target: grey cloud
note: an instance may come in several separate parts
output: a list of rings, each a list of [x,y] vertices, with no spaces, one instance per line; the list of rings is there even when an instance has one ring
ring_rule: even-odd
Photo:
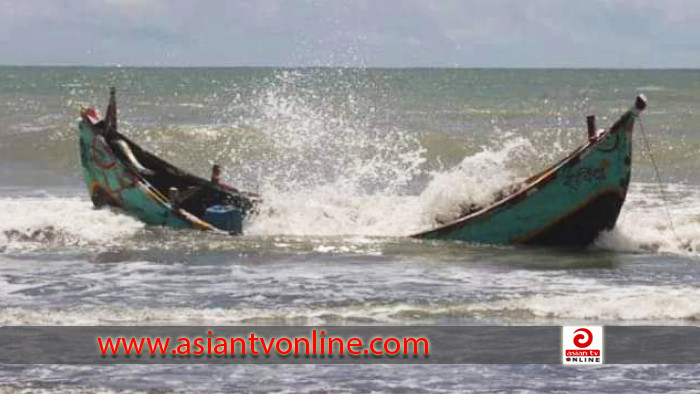
[[[369,1],[302,0],[296,1],[268,0],[211,0],[198,2],[186,0],[0,0],[0,64],[94,64],[251,66],[256,65],[323,65],[411,67],[415,66],[544,67],[697,67],[700,55],[696,38],[700,33],[700,0],[653,1],[649,0],[488,0],[395,0]]]

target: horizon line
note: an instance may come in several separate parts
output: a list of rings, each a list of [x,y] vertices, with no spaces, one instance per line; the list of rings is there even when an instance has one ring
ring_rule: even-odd
[[[700,67],[626,67],[582,66],[578,67],[568,66],[554,66],[550,67],[538,66],[354,66],[332,65],[319,66],[309,65],[292,66],[286,65],[233,65],[229,66],[213,65],[134,65],[109,64],[101,65],[61,64],[0,64],[0,68],[81,68],[104,69],[233,69],[289,69],[341,69],[364,70],[455,70],[463,69],[478,70],[568,70],[575,71],[580,70],[637,71],[699,71]]]

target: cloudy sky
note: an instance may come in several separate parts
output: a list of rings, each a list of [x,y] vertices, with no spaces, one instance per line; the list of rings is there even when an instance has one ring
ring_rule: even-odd
[[[700,0],[318,0],[0,0],[0,64],[123,65],[172,66],[342,66],[417,67],[435,66],[462,67],[563,67],[698,68],[700,64]]]

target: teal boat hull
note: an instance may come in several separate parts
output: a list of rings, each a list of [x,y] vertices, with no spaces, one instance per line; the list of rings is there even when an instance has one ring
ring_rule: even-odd
[[[105,135],[106,124],[112,121],[116,130],[116,103],[113,92],[105,120],[97,119],[93,109],[83,110],[78,128],[80,155],[84,178],[93,204],[97,207],[109,206],[117,208],[149,225],[162,226],[178,229],[192,229],[214,231],[221,231],[201,218],[202,212],[196,213],[172,202],[167,195],[169,186],[177,186],[184,190],[188,187],[192,189],[206,190],[207,202],[223,196],[226,201],[238,205],[245,215],[255,203],[252,193],[248,196],[242,193],[230,193],[208,181],[181,170],[147,152],[130,140],[114,130],[112,136],[125,142],[133,153],[149,167],[158,169],[158,173],[149,179],[141,174],[117,152],[114,145],[109,143]],[[197,207],[201,205],[195,200],[190,206]]]
[[[539,174],[529,178],[519,190],[477,211],[434,229],[413,235],[419,239],[460,241],[491,244],[521,244],[571,246],[584,246],[592,243],[601,232],[614,227],[626,197],[631,176],[632,136],[636,118],[646,106],[645,98],[640,96],[632,109],[627,112],[609,129],[594,137],[563,160]]]

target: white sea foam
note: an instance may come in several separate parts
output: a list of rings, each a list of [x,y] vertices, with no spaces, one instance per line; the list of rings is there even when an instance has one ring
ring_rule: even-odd
[[[329,188],[313,193],[268,193],[258,215],[247,224],[246,232],[253,236],[283,235],[288,236],[404,236],[434,226],[432,219],[463,201],[479,201],[480,196],[489,196],[480,185],[487,181],[478,179],[484,172],[475,171],[477,179],[471,180],[465,173],[462,187],[454,178],[462,176],[461,166],[455,170],[437,175],[420,196],[363,195],[342,195]],[[67,246],[102,245],[116,242],[135,233],[145,226],[129,216],[106,210],[94,210],[89,201],[76,198],[59,198],[47,196],[40,198],[5,198],[0,201],[0,249],[6,251],[26,250],[44,246]],[[665,195],[681,196],[670,202],[669,208],[675,231],[671,229],[660,196],[652,190],[654,185],[637,184],[633,186],[616,228],[604,234],[596,241],[595,247],[609,250],[676,254],[690,256],[700,256],[700,191],[678,185],[671,187]],[[491,182],[492,189],[497,190],[501,184]],[[342,252],[342,242],[332,250]],[[508,177],[504,175],[503,184],[508,184]]]
[[[268,193],[258,213],[251,221],[247,231],[251,235],[286,235],[323,236],[351,235],[388,236],[407,235],[420,229],[419,222],[420,209],[418,198],[411,196],[350,196],[329,192],[324,193],[320,192],[306,194]]]
[[[558,320],[574,319],[606,321],[631,321],[670,322],[695,321],[700,319],[700,289],[688,286],[659,286],[629,285],[617,287],[594,285],[585,291],[554,293],[526,296],[513,294],[502,300],[478,303],[437,303],[433,304],[383,303],[360,304],[340,307],[300,307],[290,306],[277,309],[261,308],[227,308],[88,306],[72,308],[58,308],[8,307],[0,308],[0,324],[49,325],[141,325],[243,324],[278,323],[296,324],[368,323],[400,324],[406,320],[421,321],[443,318],[461,318],[474,319],[495,317],[531,319],[533,317]]]
[[[659,286],[627,285],[618,287],[604,286],[586,287],[586,291],[557,294],[538,295],[508,299],[501,301],[469,306],[468,310],[474,313],[492,314],[496,312],[512,315],[559,319],[582,319],[636,321],[700,320],[700,289],[688,286]]]
[[[640,92],[660,92],[670,90],[669,88],[663,86],[651,85],[645,85],[647,86],[643,86],[637,87],[637,89],[636,90]]]
[[[269,322],[298,322],[322,324],[337,321],[351,321],[360,322],[375,321],[398,322],[397,318],[391,318],[407,306],[378,306],[367,310],[360,308],[281,309],[277,311],[268,309],[163,307],[101,306],[91,306],[66,309],[54,308],[40,308],[12,307],[0,308],[0,324],[17,325],[159,325],[167,324],[176,325],[254,323]]]
[[[174,129],[176,132],[175,138],[182,138],[184,134],[185,138],[192,138],[199,139],[207,141],[214,141],[219,138],[227,131],[226,128],[217,126],[207,125],[195,125],[193,126],[179,127]]]
[[[420,204],[422,212],[421,224],[426,227],[434,224],[436,219],[444,222],[456,219],[461,216],[463,210],[471,206],[483,206],[494,200],[495,194],[517,183],[517,172],[513,171],[513,162],[517,160],[521,151],[532,151],[532,145],[525,138],[515,138],[508,141],[499,149],[484,147],[481,152],[467,157],[456,167],[444,172],[436,172],[432,174],[432,179],[420,196]]]
[[[120,237],[133,234],[144,226],[141,223],[126,215],[115,213],[109,210],[95,210],[89,201],[76,198],[51,198],[39,199],[17,198],[15,199],[0,199],[0,249],[8,251],[31,248],[43,245],[53,245],[64,246],[68,245],[107,244],[114,242]]]
[[[665,193],[661,194],[655,184],[633,184],[616,226],[612,231],[602,234],[596,242],[596,246],[603,249],[626,251],[638,251],[666,253],[694,256],[700,256],[700,190],[694,187],[677,184],[668,186]]]
[[[396,128],[385,126],[376,126],[372,119],[372,108],[354,95],[353,89],[348,90],[344,103],[336,103],[323,98],[322,92],[303,87],[308,82],[302,74],[294,72],[282,72],[270,87],[253,100],[253,114],[249,119],[237,120],[240,128],[252,128],[259,131],[255,144],[262,144],[270,149],[265,155],[265,175],[259,180],[264,189],[284,192],[311,191],[330,186],[342,195],[373,194],[396,194],[404,191],[404,187],[422,170],[424,151],[416,136]]]

